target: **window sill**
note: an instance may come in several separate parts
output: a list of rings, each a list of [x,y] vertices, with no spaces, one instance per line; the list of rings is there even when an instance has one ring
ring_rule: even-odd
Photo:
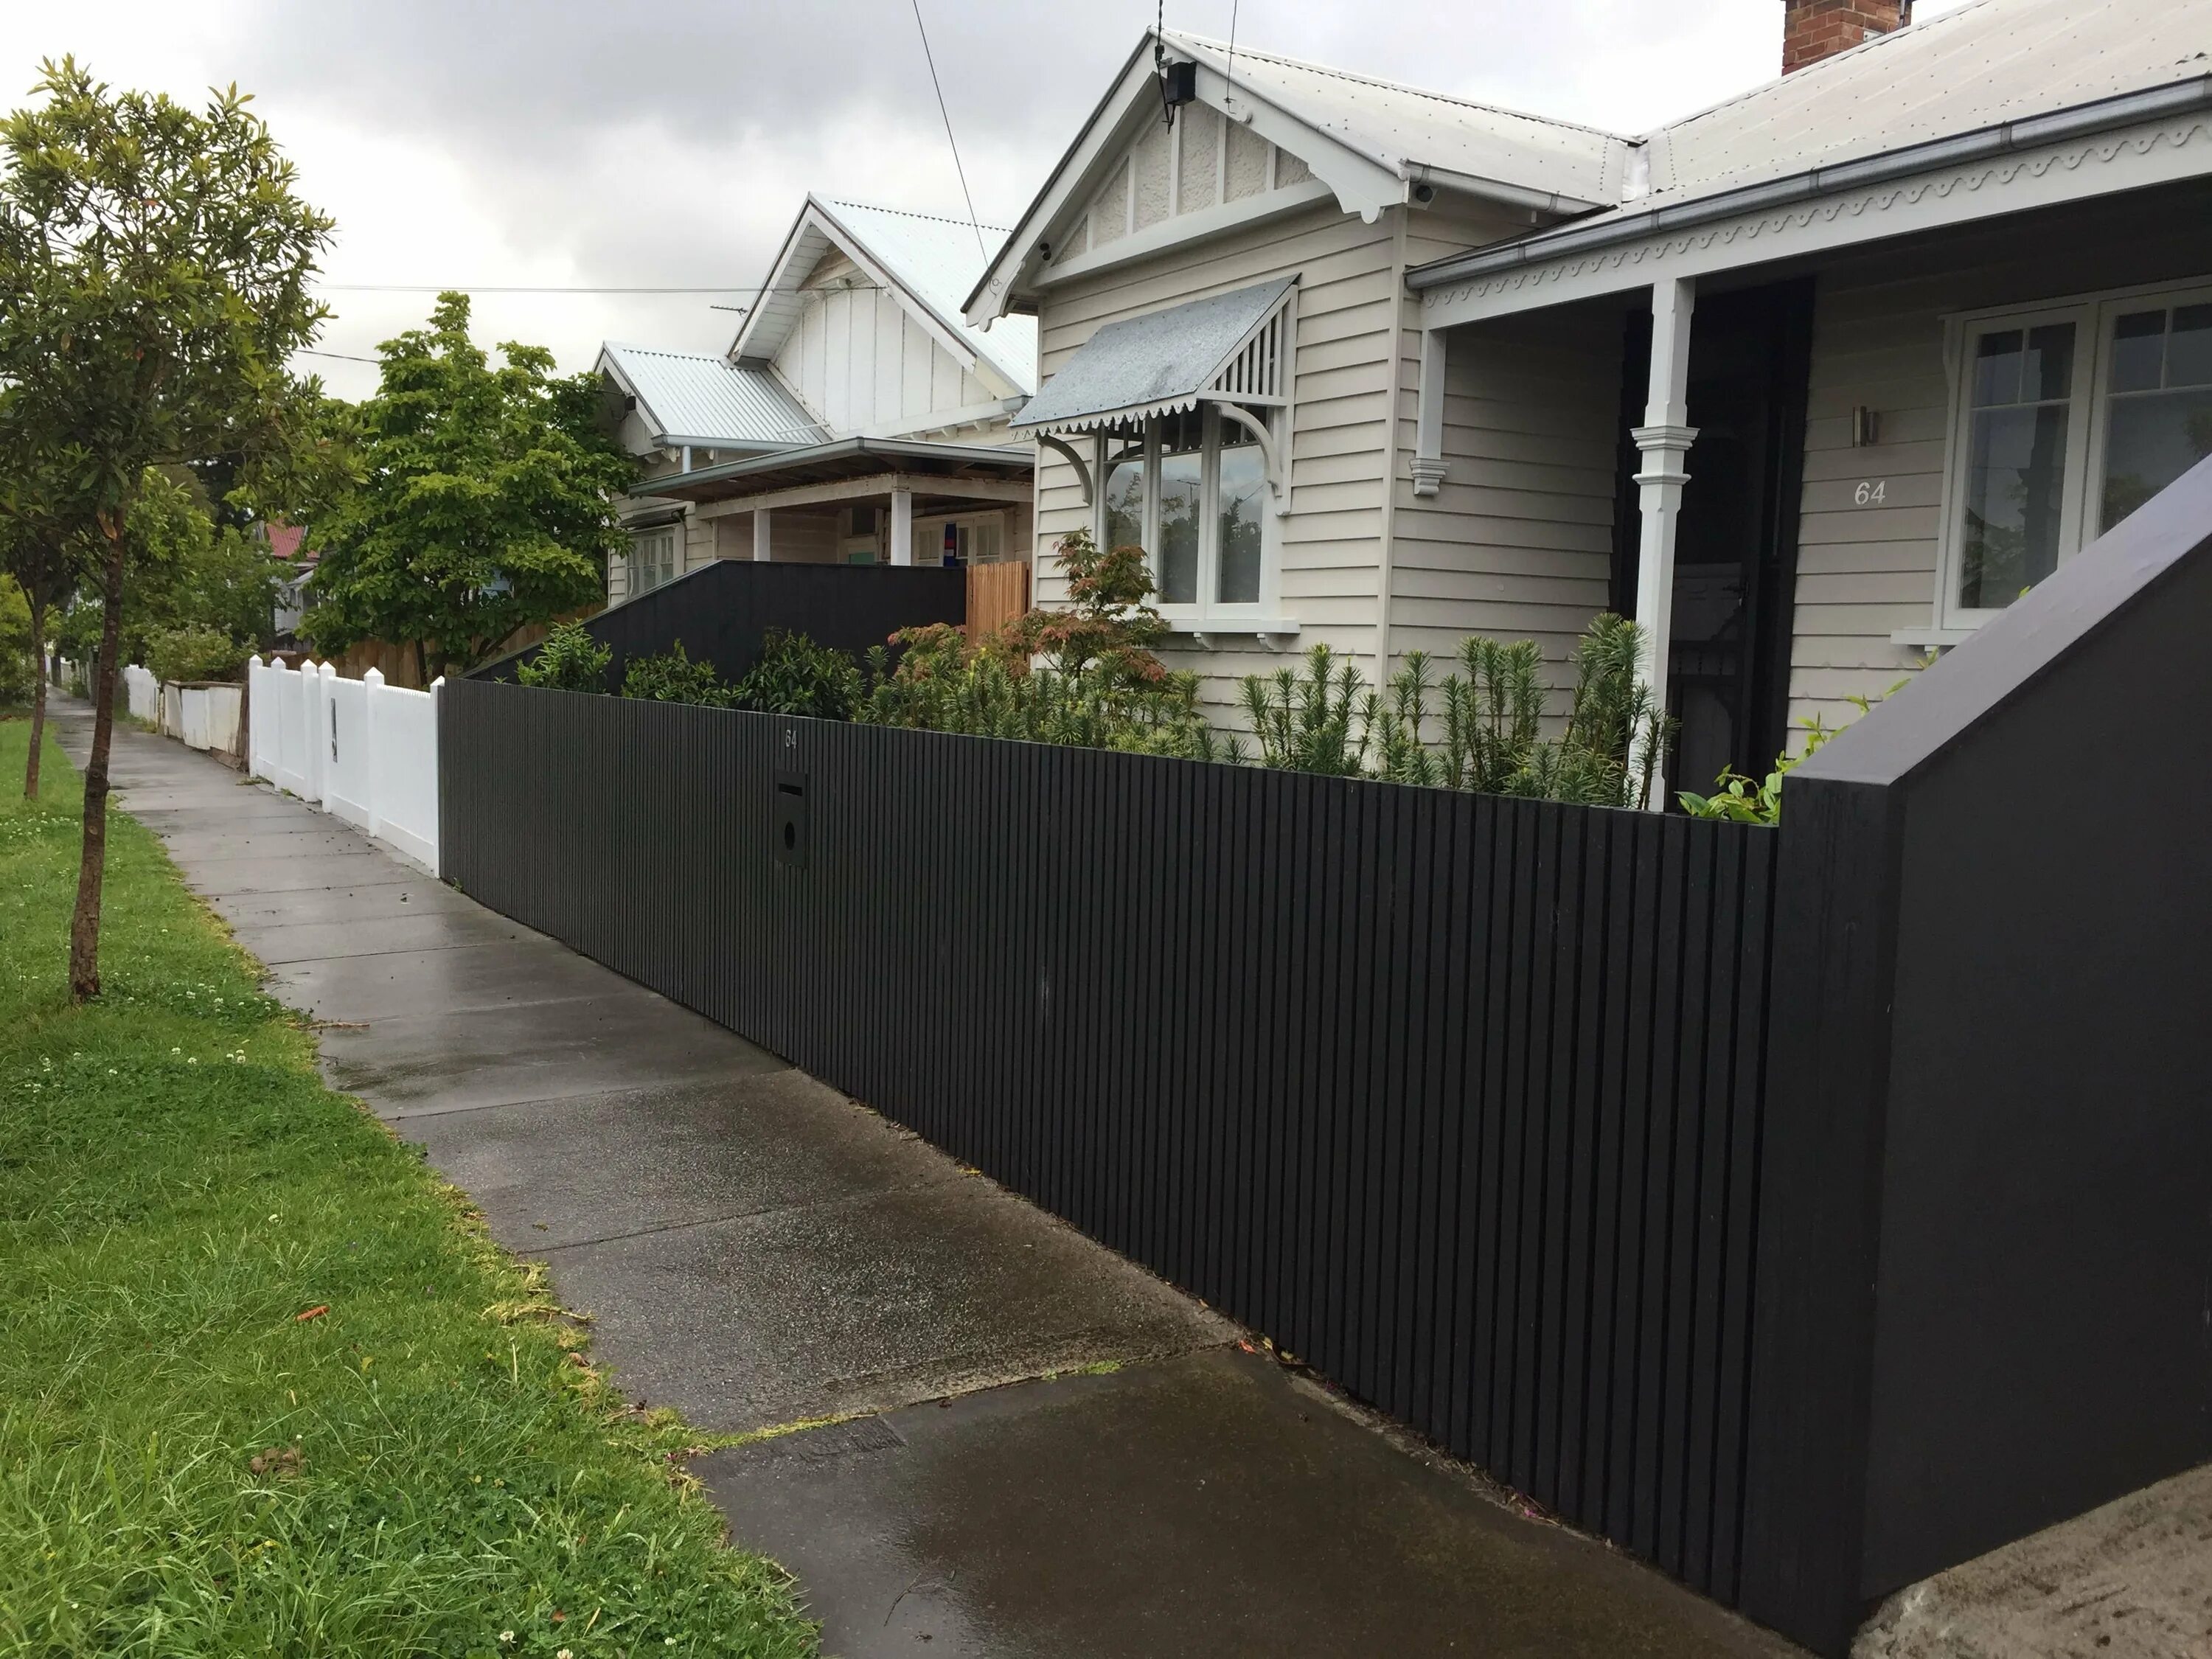
[[[1301,626],[1295,618],[1240,617],[1165,617],[1171,638],[1163,642],[1164,648],[1174,649],[1187,642],[1194,648],[1209,648],[1216,640],[1254,638],[1271,648],[1280,649],[1297,637]]]
[[[1977,630],[1973,628],[1950,628],[1929,626],[1894,630],[1890,636],[1892,643],[1924,649],[1943,649],[1960,644],[1971,638]]]

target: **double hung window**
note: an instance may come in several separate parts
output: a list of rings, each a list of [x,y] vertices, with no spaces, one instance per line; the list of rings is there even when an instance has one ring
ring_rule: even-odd
[[[1943,626],[1969,629],[1996,613],[2212,452],[2212,293],[2112,296],[2045,309],[1972,318],[1963,325],[1939,606]]]
[[[1097,535],[1102,547],[1134,545],[1144,548],[1158,592],[1154,602],[1164,616],[1194,625],[1257,617],[1271,592],[1276,529],[1263,451],[1250,430],[1212,402],[1107,431],[1100,446]]]
[[[629,595],[634,598],[675,579],[678,527],[670,526],[635,533],[629,559]]]

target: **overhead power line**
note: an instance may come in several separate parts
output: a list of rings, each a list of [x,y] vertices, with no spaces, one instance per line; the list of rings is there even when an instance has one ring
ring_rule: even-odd
[[[945,101],[935,67],[918,0],[911,0],[917,26],[955,166],[969,214],[971,227],[975,233],[980,253],[988,263],[989,254],[965,176]]]
[[[453,290],[470,294],[613,295],[700,295],[756,294],[765,291],[757,286],[721,284],[684,287],[672,286],[520,285],[458,283],[322,283],[315,285],[323,291],[411,293],[434,294]]]

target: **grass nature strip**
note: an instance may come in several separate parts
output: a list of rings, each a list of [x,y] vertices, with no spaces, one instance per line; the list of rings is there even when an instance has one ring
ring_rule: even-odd
[[[0,798],[0,1656],[811,1656],[817,1644],[778,1568],[722,1545],[720,1516],[679,1472],[689,1435],[670,1415],[631,1413],[591,1371],[538,1278],[493,1245],[461,1199],[360,1107],[322,1086],[303,1022],[258,992],[256,969],[185,887],[149,832],[118,814],[111,830],[101,1001],[80,1010],[67,1003],[65,963],[80,796],[75,773],[50,749],[41,804]],[[21,777],[27,725],[0,720],[0,778]]]

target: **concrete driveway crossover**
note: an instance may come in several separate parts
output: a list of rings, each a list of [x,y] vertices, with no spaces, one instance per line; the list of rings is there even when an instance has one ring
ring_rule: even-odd
[[[562,1303],[593,1316],[593,1353],[631,1396],[674,1407],[713,1431],[788,1431],[702,1458],[697,1468],[738,1539],[796,1571],[830,1655],[1030,1659],[1155,1659],[1156,1656],[1776,1656],[1796,1650],[1601,1544],[1511,1513],[1474,1480],[1240,1346],[1236,1328],[1191,1299],[743,1039],[469,900],[340,823],[167,741],[126,728],[113,741],[117,805],[157,830],[185,875],[269,969],[273,993],[321,1019],[324,1067],[470,1194],[502,1243],[548,1262]],[[89,713],[64,700],[55,714],[63,743],[82,763]]]

